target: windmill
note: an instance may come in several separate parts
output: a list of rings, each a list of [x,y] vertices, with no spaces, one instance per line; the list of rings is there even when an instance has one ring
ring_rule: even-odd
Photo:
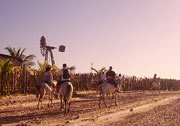
[[[47,45],[46,40],[44,36],[42,36],[40,40],[40,49],[42,56],[45,56],[45,61],[48,61],[48,53],[50,53],[50,56],[52,65],[55,65],[55,62],[52,50],[58,48],[56,47]],[[65,52],[65,46],[64,45],[60,45],[59,48],[59,52]]]

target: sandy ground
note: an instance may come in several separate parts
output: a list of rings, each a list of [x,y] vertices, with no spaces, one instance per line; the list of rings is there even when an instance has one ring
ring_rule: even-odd
[[[20,95],[4,97],[0,99],[0,124],[3,126],[32,126],[36,125],[41,126],[47,125],[58,126],[67,125],[71,126],[88,125],[94,125],[110,126],[108,125],[117,126],[121,125],[124,126],[160,126],[175,126],[179,125],[180,121],[180,92],[174,92],[164,91],[160,93],[142,92],[130,92],[120,93],[118,97],[118,106],[115,106],[113,99],[106,99],[108,107],[106,108],[102,102],[102,108],[99,108],[98,103],[99,98],[95,91],[89,91],[87,92],[78,92],[79,97],[73,97],[71,107],[71,111],[68,115],[64,115],[64,111],[60,111],[60,106],[59,99],[53,101],[53,107],[48,107],[46,98],[43,101],[43,105],[44,105],[42,109],[37,109],[37,103],[35,95]]]

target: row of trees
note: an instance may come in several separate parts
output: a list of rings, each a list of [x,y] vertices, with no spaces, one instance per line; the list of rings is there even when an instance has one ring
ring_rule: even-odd
[[[46,62],[42,64],[38,62],[39,68],[37,69],[33,69],[30,67],[34,65],[33,59],[36,57],[33,55],[29,55],[27,56],[24,54],[25,50],[20,48],[16,51],[15,48],[8,47],[6,48],[5,48],[9,53],[12,56],[17,57],[21,59],[23,64],[19,66],[14,65],[11,61],[11,59],[4,60],[0,60],[0,78],[1,76],[0,83],[0,95],[4,95],[18,93],[35,93],[36,89],[36,86],[42,82],[43,74],[45,70],[45,69],[49,64]],[[75,76],[72,82],[75,90],[85,90],[96,89],[99,81],[100,79],[100,74],[106,69],[104,68],[98,70],[94,68],[90,68],[96,73],[80,74],[75,74]],[[144,90],[149,90],[150,88],[150,82],[153,80],[150,78],[138,78],[134,76],[132,77],[126,77],[122,76],[120,80],[118,80],[120,84],[121,83],[123,91]],[[162,83],[161,90],[179,90],[180,88],[180,80],[164,79],[160,79],[161,85]],[[57,79],[56,73],[60,70],[57,66],[52,66],[52,72],[55,79]],[[75,68],[76,67],[72,67],[69,69],[74,70]]]
[[[0,85],[0,93],[1,95],[13,93],[17,92],[15,91],[17,90],[26,88],[24,84],[26,80],[27,75],[26,77],[25,71],[26,67],[29,68],[35,64],[33,61],[33,60],[35,57],[34,55],[30,55],[26,56],[24,53],[26,49],[24,48],[25,49],[19,48],[17,51],[15,48],[7,47],[4,49],[7,50],[9,54],[9,56],[11,56],[19,60],[17,61],[20,62],[20,66],[10,61],[13,59],[4,60],[0,60],[0,78],[1,76]]]

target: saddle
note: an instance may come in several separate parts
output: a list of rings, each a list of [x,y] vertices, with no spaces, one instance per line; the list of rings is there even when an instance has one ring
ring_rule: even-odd
[[[49,87],[55,89],[56,85],[57,82],[54,80],[52,81],[51,81],[48,83],[47,83]]]

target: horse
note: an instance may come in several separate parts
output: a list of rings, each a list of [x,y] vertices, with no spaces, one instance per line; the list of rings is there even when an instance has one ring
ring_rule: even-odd
[[[151,84],[150,90],[152,91],[153,90],[158,90],[160,94],[160,91],[161,85],[159,81],[153,81]]]
[[[98,86],[98,89],[100,92],[99,107],[100,109],[101,107],[101,101],[102,99],[106,107],[107,107],[105,100],[105,98],[108,94],[112,94],[115,101],[115,105],[117,106],[117,104],[116,97],[118,92],[116,91],[116,87],[114,85],[107,82],[105,82],[101,84]]]
[[[59,90],[60,98],[61,106],[60,110],[62,110],[63,106],[64,107],[62,102],[64,101],[65,105],[65,109],[64,113],[66,114],[70,112],[70,108],[71,100],[73,93],[73,86],[71,82],[64,82],[64,83],[60,85]]]
[[[36,98],[37,97],[38,98],[39,97],[38,104],[37,106],[39,110],[40,107],[39,106],[41,102],[41,108],[42,106],[42,100],[44,95],[48,94],[49,96],[49,100],[48,105],[49,107],[50,103],[52,108],[52,103],[54,94],[56,89],[55,88],[57,83],[58,82],[54,80],[51,82],[54,86],[54,89],[53,87],[48,85],[48,84],[44,82],[40,84],[37,88]],[[40,95],[40,98],[39,96]]]

